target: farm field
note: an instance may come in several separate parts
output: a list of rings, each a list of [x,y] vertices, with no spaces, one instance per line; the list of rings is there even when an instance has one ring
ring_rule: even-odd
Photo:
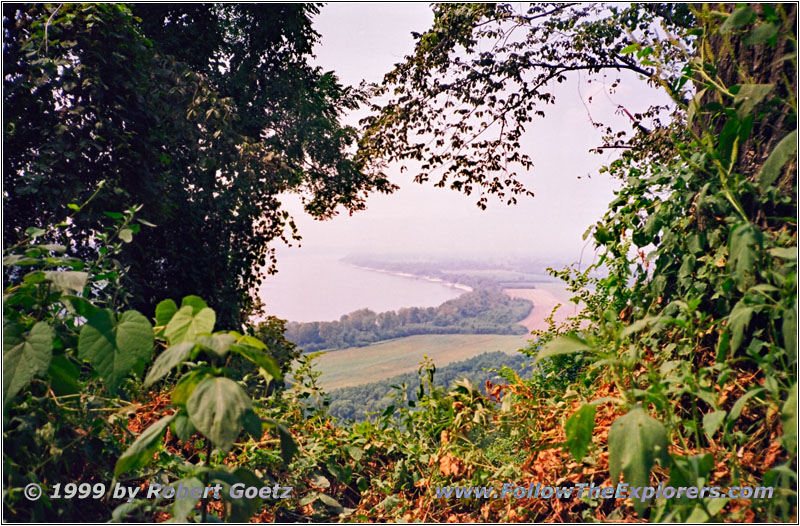
[[[327,390],[373,382],[396,375],[417,370],[424,355],[429,356],[437,366],[443,366],[449,363],[470,358],[486,351],[500,351],[511,353],[525,346],[529,335],[416,335],[378,343],[368,346],[327,352],[315,360],[315,368],[321,372],[320,385]]]

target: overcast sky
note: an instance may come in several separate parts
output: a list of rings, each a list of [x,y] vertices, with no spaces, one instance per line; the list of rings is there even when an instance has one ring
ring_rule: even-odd
[[[321,251],[422,254],[482,257],[487,254],[577,260],[585,243],[581,237],[586,228],[601,218],[613,196],[616,184],[609,176],[597,173],[599,167],[611,161],[615,153],[600,155],[588,153],[589,149],[600,145],[600,133],[591,126],[590,117],[629,129],[627,119],[614,113],[619,103],[633,112],[644,109],[660,95],[632,76],[612,94],[600,83],[589,84],[576,76],[555,88],[556,104],[548,107],[546,119],[535,119],[522,142],[522,148],[531,153],[536,166],[520,178],[536,196],[520,199],[516,206],[508,206],[490,198],[488,210],[482,211],[476,206],[477,197],[412,182],[413,173],[401,173],[398,166],[389,170],[390,178],[402,188],[392,195],[373,195],[367,202],[367,209],[352,216],[344,214],[328,221],[316,221],[304,214],[298,200],[289,198],[287,208],[294,214],[303,238],[302,248],[279,247],[279,270],[281,257]],[[315,28],[323,37],[316,49],[316,63],[325,69],[335,71],[344,84],[356,85],[363,79],[376,82],[413,49],[412,31],[421,32],[430,27],[433,18],[428,3],[337,3],[324,6],[315,21]]]

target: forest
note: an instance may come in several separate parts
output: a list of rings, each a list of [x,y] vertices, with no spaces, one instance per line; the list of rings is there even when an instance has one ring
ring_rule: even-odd
[[[401,403],[415,402],[422,382],[417,372],[394,376],[382,381],[331,390],[327,395],[329,413],[334,417],[344,420],[365,420],[369,414],[380,414],[390,407],[396,398],[400,398]],[[487,382],[494,383],[505,382],[505,377],[513,370],[520,378],[530,376],[530,359],[521,353],[510,356],[499,351],[483,353],[470,359],[450,363],[435,370],[433,385],[438,388],[446,389],[456,382],[466,380],[474,386],[483,387]]]
[[[312,61],[321,6],[316,4],[3,4],[3,520],[9,522],[797,522],[797,4],[630,3],[432,4],[432,23],[413,32],[413,48],[376,82],[349,86]],[[301,354],[255,293],[276,263],[276,246],[302,238],[286,196],[298,196],[305,214],[321,220],[365,210],[367,197],[399,191],[388,167],[402,167],[419,184],[462,194],[481,210],[535,199],[536,161],[520,141],[534,124],[559,115],[555,87],[580,75],[612,86],[657,89],[670,104],[620,110],[632,123],[627,129],[592,120],[604,138],[596,151],[614,154],[594,176],[615,180],[614,199],[584,234],[596,256],[589,265],[551,268],[583,310],[534,334],[521,355],[536,365],[529,377],[506,369],[497,383],[440,382],[435,362],[422,360],[413,398],[400,392],[371,418],[353,422],[333,416],[311,354]],[[436,498],[439,486],[484,486],[498,490],[507,484],[770,487],[771,497],[547,498]],[[243,497],[230,490],[238,485],[292,487],[289,498]],[[172,488],[172,494],[123,498],[111,489],[117,484],[130,489]],[[190,490],[219,486],[221,499]],[[506,324],[521,303],[501,308]],[[355,126],[344,116],[358,109],[363,117]],[[173,498],[178,487],[191,496]]]
[[[286,324],[286,338],[305,351],[330,350],[365,346],[379,341],[421,334],[526,334],[527,330],[517,323],[526,317],[533,307],[532,302],[524,299],[512,299],[499,291],[490,289],[479,289],[450,300],[437,307],[420,308],[413,307],[379,313],[364,308],[343,316],[336,322],[290,322]]]

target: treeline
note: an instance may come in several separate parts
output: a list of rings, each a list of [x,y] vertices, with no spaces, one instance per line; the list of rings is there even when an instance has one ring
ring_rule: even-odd
[[[383,412],[392,402],[387,398],[398,391],[394,386],[406,385],[409,400],[415,400],[420,383],[419,375],[413,372],[396,376],[377,382],[333,390],[329,395],[330,402],[329,413],[341,419],[364,420],[367,413]],[[519,353],[510,355],[500,351],[484,353],[469,359],[449,364],[441,368],[437,368],[434,377],[434,385],[448,387],[455,381],[466,378],[483,391],[487,379],[499,384],[501,378],[497,371],[502,366],[512,369],[521,377],[526,377],[531,368],[526,369],[524,375],[525,364],[530,362],[530,357]]]
[[[311,351],[364,346],[379,341],[420,334],[525,334],[528,330],[517,323],[529,314],[534,304],[528,300],[511,298],[499,291],[490,289],[479,289],[448,301],[437,307],[420,308],[416,307],[378,313],[368,309],[361,309],[341,317],[339,321],[325,322],[291,322],[287,324],[286,338],[295,343],[305,351]]]

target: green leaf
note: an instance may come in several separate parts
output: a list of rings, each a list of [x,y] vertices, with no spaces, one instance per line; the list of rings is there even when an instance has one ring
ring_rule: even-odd
[[[753,223],[740,223],[734,227],[731,233],[729,241],[729,255],[728,266],[731,271],[740,291],[745,292],[747,289],[747,283],[752,275],[758,260],[757,256],[757,252],[761,247],[763,239],[763,234]]]
[[[166,326],[178,310],[176,303],[171,299],[167,299],[160,302],[156,307],[155,311],[156,325],[161,326]]]
[[[352,459],[356,461],[360,461],[363,457],[364,453],[363,449],[352,445],[347,447],[347,451],[349,455]]]
[[[798,246],[794,246],[792,247],[782,247],[770,249],[768,252],[771,256],[787,260],[796,260],[797,258]]]
[[[723,34],[729,31],[743,26],[750,22],[755,14],[751,8],[747,6],[743,6],[737,8],[729,15],[718,31]]]
[[[201,381],[194,390],[187,403],[187,410],[192,423],[197,429],[223,451],[228,451],[242,430],[242,419],[245,413],[251,409],[251,401],[242,388],[235,382],[225,377],[210,377]]]
[[[41,375],[47,372],[52,358],[53,336],[53,330],[47,323],[39,321],[27,333],[23,333],[24,327],[15,323],[4,324],[3,331],[3,392],[4,404],[8,404],[15,395],[29,383],[34,376]]]
[[[205,484],[195,477],[183,479],[171,485],[177,489],[181,486],[189,491],[184,497],[174,499],[172,522],[186,523],[189,515],[195,508],[197,503],[200,499],[190,495],[193,488],[205,488]]]
[[[739,398],[731,409],[729,417],[731,426],[738,419],[748,400],[760,392],[764,391],[764,388],[760,387],[759,388],[755,388],[747,392]]]
[[[36,245],[36,247],[42,250],[54,252],[62,254],[66,252],[66,246],[58,244],[43,244],[41,245]]]
[[[689,104],[687,112],[687,125],[691,125],[691,124],[701,107],[701,102],[706,92],[707,88],[698,91]]]
[[[159,380],[171,371],[175,367],[179,365],[189,357],[195,344],[192,342],[182,342],[166,349],[156,358],[145,379],[144,386],[148,387]]]
[[[595,426],[596,405],[586,404],[569,417],[565,425],[566,441],[567,447],[573,457],[577,462],[581,462],[591,444],[593,431]]]
[[[698,505],[694,508],[689,516],[684,521],[685,524],[696,524],[710,522],[724,507],[728,503],[729,499],[725,498],[708,498],[702,499],[703,505]]]
[[[264,350],[268,350],[268,347],[260,340],[252,336],[248,335],[243,335],[239,338],[238,342],[259,349]]]
[[[297,445],[288,429],[279,422],[273,419],[265,419],[264,421],[273,426],[274,426],[279,436],[281,448],[281,455],[285,465],[289,465],[294,455],[299,451]]]
[[[78,347],[79,357],[90,362],[112,391],[116,389],[122,379],[133,369],[137,362],[148,360],[152,354],[154,340],[153,329],[149,322],[142,314],[134,310],[126,311],[117,321],[113,312],[107,309],[102,309],[94,313],[82,328],[79,336]]]
[[[739,90],[734,97],[734,105],[737,109],[740,120],[744,120],[748,116],[753,113],[755,107],[773,90],[773,85],[769,84],[745,84],[740,86]]]
[[[80,386],[78,382],[80,375],[80,370],[77,365],[70,360],[67,356],[61,354],[53,357],[48,370],[48,375],[50,379],[50,385],[54,393],[58,396],[77,394],[80,390]]]
[[[730,352],[733,353],[740,347],[744,339],[744,332],[749,323],[754,311],[754,307],[749,307],[744,304],[743,298],[734,307],[728,317],[728,326],[731,332],[731,343]]]
[[[70,295],[62,295],[59,299],[66,305],[68,305],[68,309],[72,309],[75,313],[87,319],[99,309],[92,304],[92,303],[83,297]]]
[[[242,420],[245,431],[257,440],[261,438],[263,431],[262,419],[251,409],[245,413]]]
[[[788,452],[793,456],[796,454],[797,442],[797,431],[798,427],[797,416],[797,383],[795,382],[790,389],[788,397],[782,408],[781,416],[783,423],[783,434],[781,441]]]
[[[56,288],[64,292],[82,292],[88,278],[88,273],[77,271],[45,271],[44,273],[47,280],[51,281]]]
[[[184,375],[178,382],[173,390],[171,398],[171,403],[174,405],[181,405],[185,406],[198,384],[210,375],[209,369],[205,368],[196,369]]]
[[[746,45],[757,45],[766,42],[774,37],[778,32],[780,28],[777,24],[767,23],[763,23],[754,28],[753,30],[744,41]]]
[[[224,357],[236,341],[235,337],[229,334],[224,333],[220,333],[209,336],[201,336],[196,339],[196,343],[220,357]]]
[[[797,130],[794,130],[784,137],[774,148],[767,159],[762,166],[757,177],[761,188],[765,189],[773,183],[780,176],[783,166],[797,155]],[[795,249],[795,258],[796,256],[796,247]]]
[[[589,344],[583,340],[573,335],[562,336],[545,344],[537,355],[536,362],[549,357],[560,355],[573,353],[590,349]]]
[[[246,345],[232,345],[231,350],[239,354],[247,359],[266,372],[270,376],[279,381],[282,377],[280,368],[275,360],[269,355],[259,349]]]
[[[619,54],[622,55],[630,54],[638,50],[639,46],[639,45],[634,43],[627,46],[620,51]]]
[[[710,440],[719,428],[724,420],[727,413],[723,410],[719,410],[717,411],[710,412],[703,416],[703,428],[704,432],[708,438]]]
[[[613,422],[608,434],[609,466],[612,484],[617,484],[620,474],[624,475],[625,482],[633,486],[649,486],[649,475],[655,461],[659,460],[662,466],[668,466],[669,459],[667,435],[664,426],[657,420],[648,415],[641,407],[637,405],[624,415]],[[637,499],[633,503],[640,516],[647,504]]]
[[[183,411],[179,412],[171,424],[172,431],[179,439],[184,442],[188,441],[195,432],[196,430],[192,424],[187,414]]]
[[[118,477],[123,474],[131,471],[139,469],[151,461],[155,452],[161,444],[164,433],[167,427],[175,415],[168,415],[163,417],[158,421],[147,428],[122,455],[118,460],[115,469],[115,476]]]
[[[165,335],[172,345],[186,341],[194,341],[199,334],[208,333],[212,332],[216,321],[216,316],[214,311],[207,307],[200,310],[195,314],[193,305],[184,305],[174,315],[168,324],[165,331]]]
[[[123,241],[127,243],[131,243],[133,238],[132,237],[133,232],[132,230],[128,228],[124,228],[119,232],[119,236]]]
[[[190,306],[192,307],[194,316],[195,314],[196,316],[199,312],[208,307],[207,303],[203,299],[198,296],[194,295],[190,295],[183,298],[182,302],[181,307]]]

